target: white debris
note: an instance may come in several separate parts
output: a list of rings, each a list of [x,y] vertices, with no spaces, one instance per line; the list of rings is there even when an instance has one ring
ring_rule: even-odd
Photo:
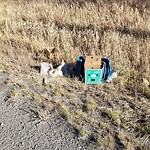
[[[40,65],[40,74],[44,75],[48,75],[48,73],[51,68],[51,66],[52,64],[46,62],[42,62]]]
[[[117,78],[118,74],[115,70],[111,70],[110,75],[106,82],[110,82],[114,79]]]
[[[63,66],[65,65],[65,63],[63,59],[62,60],[62,61],[60,65],[56,68],[57,71],[61,71]]]
[[[49,75],[54,76],[63,76],[63,74],[62,69],[65,64],[64,60],[62,58],[62,61],[60,65],[59,65],[55,70],[51,64],[51,66],[52,70],[49,71]]]
[[[40,74],[44,75],[48,75],[54,77],[60,76],[64,76],[68,77],[66,76],[72,77],[73,75],[73,68],[71,64],[66,64],[64,60],[62,58],[62,61],[60,65],[56,68],[53,67],[52,63],[42,62],[40,66]]]

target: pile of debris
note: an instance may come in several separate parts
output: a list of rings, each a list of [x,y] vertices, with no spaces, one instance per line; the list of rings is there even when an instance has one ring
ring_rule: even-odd
[[[79,56],[77,60],[76,67],[76,75],[80,78],[78,79],[82,80],[84,79],[86,84],[100,84],[102,82],[110,82],[115,78],[117,78],[117,72],[111,68],[110,64],[110,60],[107,58],[102,58],[99,56]]]
[[[117,73],[115,70],[111,69],[110,62],[111,61],[107,58],[102,58],[99,56],[79,56],[76,63],[75,67],[69,64],[66,64],[63,58],[61,64],[54,68],[52,64],[53,63],[42,62],[40,68],[40,74],[45,75],[54,76],[52,77],[62,76],[66,76],[73,77],[75,74],[81,80],[85,82],[85,84],[99,84],[102,82],[110,82],[115,78],[117,78]],[[74,70],[73,68],[75,68],[75,72]]]
[[[61,64],[54,68],[52,63],[42,62],[40,66],[40,74],[45,75],[49,75],[54,77],[59,76],[68,76],[72,77],[73,73],[73,68],[70,64],[66,64],[64,60],[62,58],[62,60]]]

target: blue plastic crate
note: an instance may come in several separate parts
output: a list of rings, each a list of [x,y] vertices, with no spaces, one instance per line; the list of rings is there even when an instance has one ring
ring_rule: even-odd
[[[102,82],[103,70],[104,69],[85,69],[85,84],[100,84]]]

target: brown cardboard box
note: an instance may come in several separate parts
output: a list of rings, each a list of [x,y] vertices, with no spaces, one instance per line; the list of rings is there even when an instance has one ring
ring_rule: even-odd
[[[101,57],[99,56],[86,56],[85,61],[84,68],[87,69],[101,69],[102,62],[101,61]]]

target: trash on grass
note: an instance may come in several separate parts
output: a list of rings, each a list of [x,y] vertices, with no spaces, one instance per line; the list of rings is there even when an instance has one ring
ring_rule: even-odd
[[[107,58],[101,58],[101,56],[88,56],[82,57],[84,56],[79,56],[76,63],[75,68],[75,72],[76,76],[78,76],[81,81],[85,80],[85,84],[99,84],[102,82],[111,82],[115,77],[116,79],[118,74],[115,70],[111,69],[110,62],[111,61]],[[55,68],[53,67],[52,63],[42,62],[41,65],[40,70],[40,74],[45,75],[49,75],[54,77],[61,76],[66,76],[72,77],[74,74],[72,65],[68,64],[67,65],[63,59],[60,65]],[[48,80],[43,81],[46,83],[47,81]]]
[[[110,82],[114,79],[117,78],[118,74],[115,70],[112,69],[108,78],[106,81],[106,82]]]
[[[54,76],[63,76],[62,68],[65,66],[65,63],[63,59],[62,60],[62,61],[60,65],[55,69],[54,69],[52,65],[52,70],[49,70],[49,75]]]
[[[81,80],[84,78],[84,68],[85,58],[83,56],[79,56],[76,63],[75,67],[76,75],[77,77],[78,75],[80,81]]]
[[[40,74],[44,75],[48,75],[48,73],[52,66],[52,64],[46,62],[42,62],[40,65]]]
[[[110,75],[111,70],[110,61],[108,58],[101,58],[101,60],[103,64],[103,69],[104,67],[103,73],[102,82],[106,82],[108,79]]]
[[[48,75],[56,77],[59,76],[71,76],[72,78],[73,73],[73,69],[71,65],[70,64],[66,64],[64,60],[62,58],[62,61],[60,65],[55,68],[53,67],[52,63],[42,62],[40,66],[40,74],[44,75]]]
[[[85,60],[84,67],[86,69],[100,69],[102,64],[101,57],[102,56],[85,56]]]
[[[102,82],[103,70],[103,64],[102,66],[101,56],[86,56],[85,59],[84,67],[85,77],[85,83],[88,84],[100,84]]]
[[[110,82],[115,78],[117,78],[117,72],[115,70],[111,69],[110,62],[111,61],[107,58],[102,58],[99,56],[88,56],[82,57],[84,56],[79,56],[77,60],[75,68],[76,70],[76,75],[78,76],[80,80],[82,80],[84,79],[86,84],[100,84],[102,82]]]

